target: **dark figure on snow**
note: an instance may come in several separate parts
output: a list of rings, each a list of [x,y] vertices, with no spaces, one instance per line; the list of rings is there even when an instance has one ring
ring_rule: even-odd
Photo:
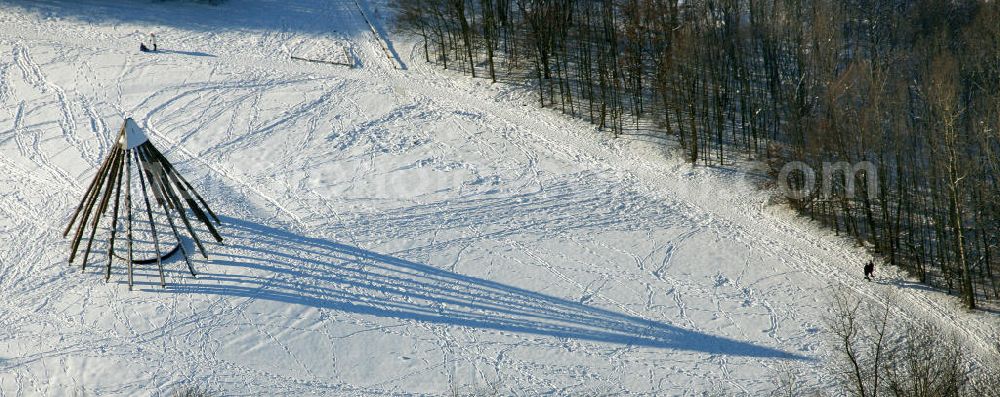
[[[864,278],[869,281],[870,281],[873,276],[875,268],[875,266],[874,262],[870,260],[864,267]]]
[[[143,52],[150,52],[150,50],[144,43],[140,43],[140,51]]]

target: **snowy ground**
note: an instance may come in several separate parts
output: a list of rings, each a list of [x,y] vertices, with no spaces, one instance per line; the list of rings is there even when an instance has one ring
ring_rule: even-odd
[[[913,286],[886,269],[879,284],[859,280],[864,252],[767,202],[740,171],[690,167],[645,136],[613,140],[589,126],[534,106],[530,93],[452,75],[425,64],[411,41],[391,35],[386,43],[401,59],[389,59],[352,0],[231,0],[218,8],[184,1],[0,1],[0,395],[154,395],[186,384],[207,386],[226,395],[367,395],[458,394],[496,390],[505,395],[572,394],[700,395],[704,392],[757,395],[772,389],[778,373],[793,373],[807,385],[827,388],[833,379],[822,368],[831,355],[822,320],[830,292],[838,287],[871,299],[889,290],[907,315],[938,319],[964,334],[974,350],[994,349],[1000,336],[997,315],[962,313],[954,300]],[[181,260],[170,261],[169,288],[159,289],[152,268],[140,269],[136,291],[128,292],[119,262],[111,283],[105,284],[93,258],[87,272],[66,265],[68,247],[61,230],[117,132],[123,115],[132,115],[223,217],[225,245],[210,245],[211,259],[194,261],[203,276],[185,277]],[[341,57],[345,49],[355,57],[356,68],[289,60],[289,56]],[[164,52],[140,55],[137,40],[154,29]],[[360,2],[382,31],[387,31],[379,3]]]

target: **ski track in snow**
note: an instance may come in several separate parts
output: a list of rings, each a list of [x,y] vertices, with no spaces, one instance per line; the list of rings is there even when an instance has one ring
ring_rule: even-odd
[[[231,395],[435,395],[494,391],[506,395],[699,395],[705,391],[752,395],[769,392],[778,373],[791,372],[812,388],[830,388],[834,379],[822,367],[832,354],[823,327],[827,298],[837,288],[876,301],[888,290],[901,316],[932,319],[963,334],[980,355],[997,354],[997,315],[961,312],[958,301],[935,292],[894,286],[901,276],[883,267],[884,284],[863,282],[857,273],[866,253],[773,205],[735,170],[690,167],[667,151],[626,137],[617,140],[552,110],[537,109],[531,92],[468,78],[424,64],[419,47],[406,37],[376,37],[359,12],[361,6],[377,24],[385,24],[385,1],[228,2],[216,7],[201,4],[47,0],[6,2],[0,9],[0,96],[0,231],[6,236],[0,248],[0,395],[156,395],[182,384],[204,385]],[[200,277],[185,277],[182,261],[169,260],[168,289],[157,288],[152,269],[139,268],[137,292],[125,290],[120,262],[110,284],[101,283],[105,244],[97,241],[87,272],[66,265],[62,226],[110,146],[124,114],[135,118],[223,218],[224,245],[208,244],[210,258],[192,257]],[[354,57],[355,68],[292,61],[293,52],[339,57],[343,47]],[[157,54],[137,54],[137,39],[155,29],[165,50]],[[402,56],[404,70],[384,53],[382,38]]]

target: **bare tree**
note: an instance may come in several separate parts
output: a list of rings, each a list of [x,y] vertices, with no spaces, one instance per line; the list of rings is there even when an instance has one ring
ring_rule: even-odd
[[[875,396],[879,395],[883,363],[886,347],[886,340],[890,318],[890,301],[887,296],[884,301],[874,303],[855,298],[845,291],[838,291],[833,296],[831,315],[825,318],[826,323],[835,340],[840,361],[838,370],[842,372],[846,387],[852,395],[863,397]]]

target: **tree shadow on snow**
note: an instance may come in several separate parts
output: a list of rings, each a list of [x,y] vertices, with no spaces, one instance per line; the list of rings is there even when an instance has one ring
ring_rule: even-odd
[[[353,0],[298,0],[292,1],[258,0],[251,1],[243,0],[224,1],[216,5],[195,1],[105,0],[55,0],[43,1],[11,0],[4,2],[4,7],[17,7],[49,19],[70,19],[92,24],[118,24],[170,27],[193,31],[200,31],[216,33],[222,31],[269,31],[328,35],[332,33],[332,27],[349,36],[365,33],[369,30]],[[161,44],[168,44],[169,38],[163,36]]]
[[[240,254],[218,253],[201,266],[202,274],[196,279],[186,277],[176,280],[165,289],[152,288],[148,291],[188,294],[205,294],[281,302],[366,315],[493,330],[617,344],[749,357],[802,360],[808,358],[774,349],[685,329],[568,300],[476,277],[469,276],[327,240],[300,236],[279,229],[231,218],[223,218],[228,248],[223,251]]]

